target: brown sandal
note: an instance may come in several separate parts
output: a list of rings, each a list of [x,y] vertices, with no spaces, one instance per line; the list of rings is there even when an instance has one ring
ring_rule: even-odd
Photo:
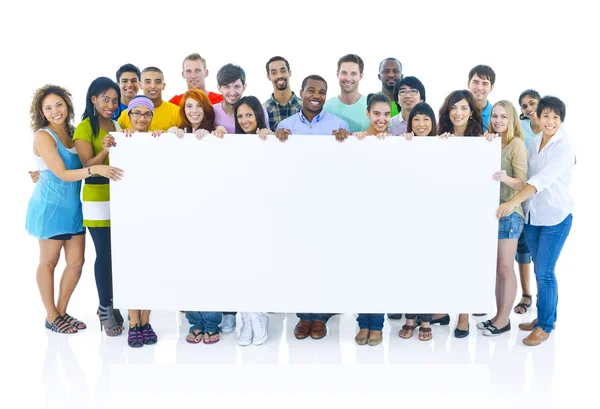
[[[426,328],[420,327],[419,330],[419,340],[424,341],[430,341],[432,338],[432,329],[430,328]]]
[[[416,324],[412,326],[407,325],[405,324],[399,332],[399,337],[406,339],[408,339],[412,337],[413,333],[417,326]],[[403,336],[403,332],[404,330],[404,334]]]

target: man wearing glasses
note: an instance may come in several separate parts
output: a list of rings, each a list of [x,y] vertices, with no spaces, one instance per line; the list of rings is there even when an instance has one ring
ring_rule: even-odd
[[[149,129],[150,132],[157,130],[165,131],[174,126],[179,126],[181,121],[179,107],[167,101],[162,101],[162,92],[165,87],[164,77],[163,73],[159,68],[153,67],[146,67],[141,74],[141,85],[144,95],[150,99],[154,106],[154,114]],[[131,124],[126,110],[121,113],[118,122],[122,129],[131,128]]]
[[[407,123],[410,113],[414,106],[420,102],[425,102],[426,99],[424,86],[419,79],[413,76],[409,76],[401,79],[397,82],[394,88],[394,101],[400,108],[400,114],[391,119],[389,127],[389,132],[394,135],[399,135],[407,132]]]

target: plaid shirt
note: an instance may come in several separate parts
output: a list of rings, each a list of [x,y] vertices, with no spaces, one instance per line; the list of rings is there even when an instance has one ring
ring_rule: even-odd
[[[298,97],[292,91],[292,98],[287,105],[283,105],[279,104],[274,98],[272,93],[271,98],[266,101],[263,105],[266,109],[268,113],[269,119],[269,126],[271,130],[275,130],[280,122],[285,119],[295,114],[302,109],[302,100]]]

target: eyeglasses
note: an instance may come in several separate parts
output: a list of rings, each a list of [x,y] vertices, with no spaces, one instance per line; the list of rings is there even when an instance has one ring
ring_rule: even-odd
[[[140,111],[132,111],[128,113],[135,118],[139,118],[143,115],[145,119],[150,119],[153,117],[153,113],[151,112],[146,112],[142,114]]]
[[[399,91],[399,95],[402,96],[410,95],[411,96],[416,96],[419,92],[420,91],[416,89],[412,89],[406,90],[407,89],[403,89]]]

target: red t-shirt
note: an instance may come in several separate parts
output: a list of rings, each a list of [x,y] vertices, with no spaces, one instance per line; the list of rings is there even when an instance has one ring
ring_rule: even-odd
[[[209,91],[207,95],[212,105],[216,104],[223,101],[223,98],[221,94],[214,93]],[[168,101],[178,106],[179,106],[182,98],[184,94],[180,94],[173,97]]]

